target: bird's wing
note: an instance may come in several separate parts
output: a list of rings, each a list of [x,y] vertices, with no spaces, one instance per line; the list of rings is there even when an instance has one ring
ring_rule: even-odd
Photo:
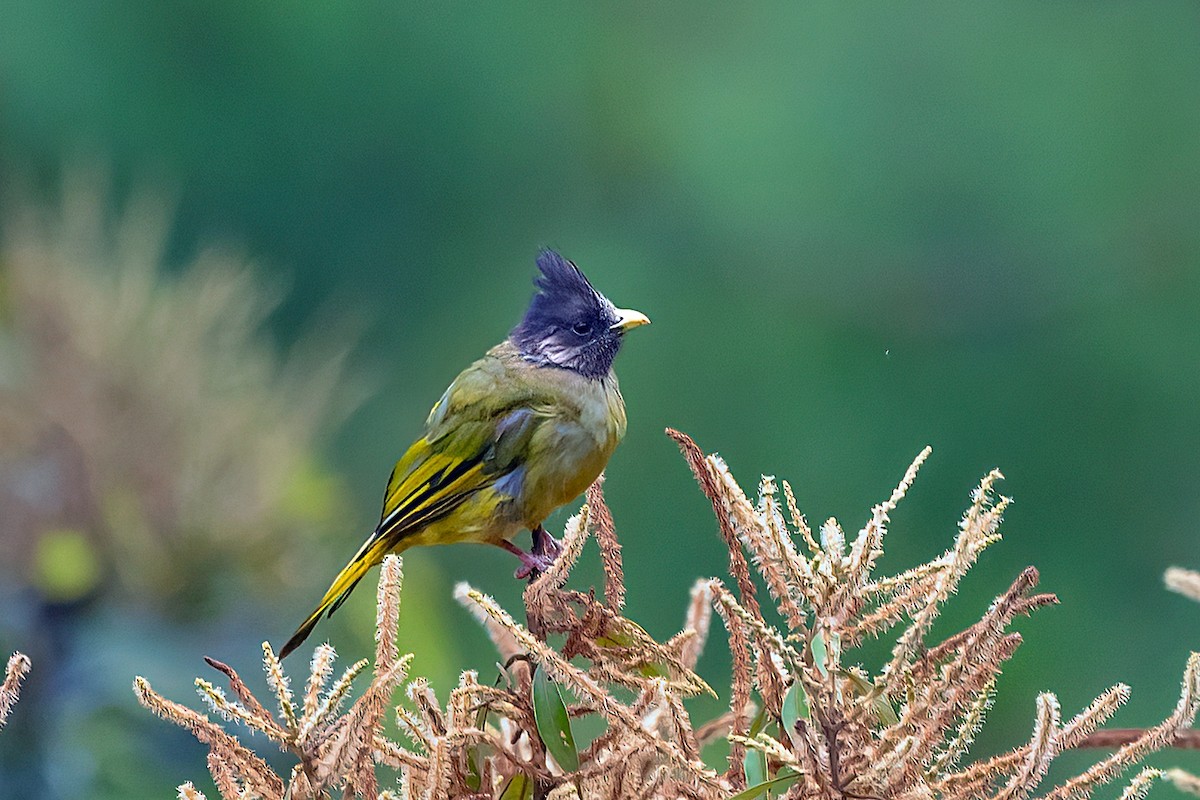
[[[407,535],[444,516],[476,492],[493,484],[520,467],[527,455],[529,441],[539,425],[557,414],[556,406],[548,398],[528,390],[523,381],[515,386],[502,371],[478,363],[460,375],[430,412],[426,435],[413,444],[397,463],[386,488],[380,523],[374,537],[385,553]]]
[[[502,359],[490,355],[463,371],[435,406],[426,424],[426,434],[412,445],[396,465],[387,486],[380,524],[336,577],[318,606],[306,619],[280,651],[281,657],[293,651],[309,634],[323,614],[335,612],[370,568],[381,562],[386,554],[402,546],[404,539],[451,512],[478,491],[493,486],[522,467],[529,453],[529,443],[539,425],[569,411],[545,391],[534,387]],[[521,485],[517,480],[508,489]]]

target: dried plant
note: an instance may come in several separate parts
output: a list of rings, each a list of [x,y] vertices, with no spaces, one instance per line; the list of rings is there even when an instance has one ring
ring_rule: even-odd
[[[603,798],[722,796],[729,787],[700,758],[701,741],[682,700],[712,690],[693,671],[709,627],[711,596],[706,582],[696,586],[681,632],[662,644],[621,614],[624,598],[622,561],[613,523],[598,482],[589,489],[585,506],[566,525],[561,554],[552,567],[529,584],[524,595],[528,625],[521,625],[489,597],[461,583],[455,595],[484,625],[503,659],[513,666],[506,689],[460,686],[450,703],[483,710],[480,717],[461,716],[439,736],[418,735],[421,746],[432,756],[429,770],[408,769],[405,776],[411,797],[456,797],[484,788],[486,797],[527,778],[534,796]],[[598,541],[605,575],[604,599],[564,586],[590,534]],[[569,719],[597,715],[605,724],[605,731],[585,748],[576,748]],[[487,746],[481,773],[492,780],[475,783],[457,739]],[[493,714],[501,721],[496,731],[486,731],[480,723]],[[572,662],[577,658],[587,661],[586,668]]]
[[[94,588],[102,566],[121,585],[152,596],[194,596],[194,576],[211,573],[211,563],[249,565],[260,583],[269,570],[293,567],[282,555],[307,531],[322,530],[336,491],[314,456],[318,431],[327,431],[357,400],[355,381],[347,381],[344,366],[350,338],[328,325],[282,358],[263,327],[281,293],[264,282],[255,266],[230,251],[207,250],[175,269],[164,265],[170,230],[170,203],[151,193],[136,194],[118,214],[110,211],[104,179],[84,170],[68,174],[59,208],[44,208],[10,197],[0,245],[0,462],[0,563],[44,589],[84,593]],[[55,536],[94,562],[87,577],[71,587],[43,585],[38,553]],[[157,565],[153,570],[129,568],[149,559]]]
[[[1162,777],[1173,784],[1177,788],[1182,791],[1196,796],[1200,796],[1200,777],[1180,769],[1170,769],[1163,772]]]
[[[31,667],[29,658],[20,652],[15,652],[10,658],[7,663],[3,682],[0,686],[0,728],[3,728],[12,709],[19,698],[20,692],[20,683],[28,673]]]
[[[140,676],[134,680],[134,690],[140,702],[154,713],[191,731],[209,749],[208,764],[215,785],[226,800],[237,798],[291,799],[327,797],[330,787],[343,786],[347,796],[375,797],[379,794],[374,770],[380,748],[398,752],[400,748],[382,738],[381,727],[394,690],[405,680],[411,656],[399,657],[396,643],[401,581],[401,560],[389,555],[382,568],[378,589],[375,663],[370,685],[345,713],[340,713],[355,680],[369,664],[365,659],[350,666],[331,684],[335,651],[326,643],[315,649],[302,696],[296,696],[278,658],[268,643],[263,643],[264,669],[279,711],[276,716],[259,702],[232,668],[211,658],[205,660],[227,678],[233,698],[205,679],[196,679],[197,691],[215,714],[262,734],[298,759],[286,783],[265,761],[209,717],[162,697]],[[180,797],[204,797],[189,782],[179,788]]]
[[[203,680],[197,686],[213,710],[267,736],[300,759],[286,783],[220,726],[155,694],[140,677],[135,689],[150,709],[188,728],[210,747],[209,767],[222,797],[317,797],[340,785],[346,796],[391,797],[376,783],[376,765],[397,770],[399,796],[429,800],[452,798],[631,800],[635,798],[820,798],[824,800],[1019,800],[1039,793],[1047,800],[1086,798],[1156,750],[1188,743],[1200,699],[1200,654],[1187,661],[1179,703],[1165,721],[1147,730],[1099,729],[1130,696],[1120,683],[1070,717],[1052,693],[1038,696],[1029,741],[999,755],[972,761],[969,750],[991,704],[999,671],[1022,642],[1010,628],[1014,619],[1057,600],[1036,592],[1037,570],[1025,569],[972,626],[936,642],[928,635],[944,604],[982,551],[995,542],[1008,499],[994,494],[999,472],[988,473],[974,492],[951,547],[937,559],[894,575],[875,574],[891,512],[907,492],[929,451],[922,451],[893,492],[852,538],[831,518],[814,531],[800,512],[789,484],[763,477],[757,503],[750,501],[719,457],[705,453],[685,435],[669,430],[710,502],[729,552],[731,581],[702,580],[692,589],[682,632],[660,643],[622,614],[625,597],[620,547],[599,483],[589,489],[585,506],[566,524],[560,557],[525,590],[525,625],[483,593],[461,584],[455,595],[485,627],[504,663],[494,686],[465,671],[444,707],[422,678],[407,684],[408,705],[395,709],[407,746],[390,740],[379,731],[383,712],[408,663],[394,647],[401,562],[389,557],[380,580],[375,679],[345,715],[336,713],[363,661],[327,690],[334,651],[327,644],[317,648],[302,702],[296,703],[271,648],[265,647],[268,676],[281,710],[278,721],[256,701],[229,667],[210,661],[229,678],[235,701]],[[733,665],[729,711],[701,724],[692,723],[686,698],[713,691],[694,671],[715,609],[726,627]],[[1065,750],[1102,746],[1115,750],[1079,774],[1043,790],[1050,763]],[[566,581],[590,537],[600,548],[605,581],[602,593],[569,589]],[[1121,797],[1140,798],[1159,777],[1187,789],[1196,780],[1184,772],[1150,769],[1135,774]],[[853,657],[865,640],[895,635],[887,662],[872,671]],[[702,760],[703,746],[720,737],[730,742],[728,762],[719,771]],[[589,743],[576,742],[573,720],[597,717],[603,730]],[[182,785],[180,798],[201,797],[193,785]]]
[[[1193,600],[1200,601],[1200,572],[1177,567],[1172,567],[1167,569],[1164,575],[1164,582],[1168,588]],[[1175,767],[1160,773],[1159,777],[1171,783],[1180,791],[1200,797],[1200,776]],[[1200,731],[1192,730],[1183,732],[1177,736],[1174,743],[1176,747],[1184,746],[1200,750]]]
[[[1164,574],[1164,581],[1167,588],[1194,600],[1200,601],[1200,572],[1171,566]]]
[[[1001,800],[1027,797],[1037,790],[1052,760],[1062,751],[1092,744],[1087,738],[1127,700],[1129,688],[1118,684],[1067,721],[1052,693],[1039,695],[1030,742],[998,756],[972,762],[964,760],[989,708],[997,674],[1022,641],[1009,627],[1015,618],[1056,600],[1053,595],[1035,593],[1037,571],[1028,567],[973,626],[933,643],[926,638],[943,605],[983,549],[999,540],[998,527],[1010,499],[993,494],[1000,472],[988,473],[974,492],[952,547],[933,561],[889,577],[875,574],[890,514],[909,489],[929,450],[921,452],[888,500],[878,505],[852,541],[832,518],[814,535],[785,481],[781,505],[774,479],[763,478],[757,505],[750,502],[718,456],[706,456],[687,436],[671,431],[713,507],[730,551],[738,595],[713,584],[729,627],[735,667],[732,741],[764,756],[769,774],[790,782],[785,798],[993,798]],[[1192,654],[1185,670],[1179,703],[1164,723],[1124,740],[1115,753],[1045,793],[1052,800],[1085,797],[1152,752],[1173,745],[1181,732],[1190,727],[1200,705],[1200,654]],[[852,661],[851,653],[866,639],[898,629],[889,661],[874,675]],[[762,615],[741,548],[749,554],[787,628],[776,631]],[[766,723],[757,733],[747,729],[748,684],[757,690]],[[746,783],[743,750],[732,750],[725,778],[737,789]],[[1144,790],[1155,773],[1142,772],[1125,793],[1132,797]]]

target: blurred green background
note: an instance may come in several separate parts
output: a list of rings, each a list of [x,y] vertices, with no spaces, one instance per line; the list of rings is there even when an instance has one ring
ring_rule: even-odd
[[[0,399],[9,404],[0,442],[1,531],[0,650],[29,652],[35,671],[0,744],[0,797],[166,797],[186,778],[208,787],[203,746],[137,707],[129,687],[135,672],[184,703],[207,654],[231,663],[260,688],[258,642],[286,637],[374,522],[387,473],[448,381],[520,319],[539,245],[561,248],[616,302],[647,312],[655,325],[632,336],[617,364],[630,414],[629,436],[610,465],[607,491],[624,545],[631,615],[662,638],[678,629],[691,582],[726,567],[710,510],[662,428],[676,426],[723,455],[749,490],[763,472],[790,479],[810,520],[834,516],[855,531],[925,443],[935,452],[893,522],[884,569],[901,569],[942,552],[979,476],[998,465],[1015,500],[1003,532],[947,611],[943,633],[978,616],[1024,565],[1035,563],[1064,604],[1018,624],[1027,641],[1007,670],[979,750],[997,750],[1027,738],[1037,691],[1056,690],[1068,715],[1118,680],[1135,690],[1117,724],[1151,725],[1173,707],[1187,651],[1200,647],[1200,608],[1161,588],[1166,566],[1200,566],[1200,10],[1193,1],[1156,3],[602,5],[329,3],[84,3],[8,0],[0,13],[0,171],[7,220],[0,280]],[[511,555],[460,545],[407,554],[402,640],[443,695],[461,668],[495,669],[486,640],[449,592],[462,579],[519,608]],[[321,630],[348,660],[369,652],[372,592],[364,590]],[[717,686],[729,670],[718,625],[701,671]],[[49,463],[51,478],[22,528],[12,510]],[[62,258],[79,266],[51,292],[38,282]],[[1200,766],[1185,754],[1162,754],[1153,764]],[[64,401],[61,381],[92,380]]]

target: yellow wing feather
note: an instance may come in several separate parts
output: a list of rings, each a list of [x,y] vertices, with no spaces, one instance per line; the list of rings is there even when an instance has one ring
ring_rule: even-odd
[[[294,650],[311,632],[321,617],[336,610],[370,568],[380,563],[386,554],[401,551],[412,545],[464,540],[489,541],[508,536],[520,526],[539,523],[545,514],[577,495],[598,475],[625,429],[624,408],[614,380],[592,382],[567,371],[537,369],[523,361],[507,341],[460,374],[428,415],[425,434],[399,459],[387,484],[380,523],[349,563],[339,572],[319,604],[280,651],[281,658]]]
[[[336,577],[316,608],[304,621],[280,651],[280,658],[285,657],[305,640],[322,616],[337,610],[364,575],[390,552],[402,552],[406,547],[405,538],[450,513],[473,494],[493,483],[499,475],[486,473],[482,452],[466,458],[443,452],[434,452],[427,439],[422,438],[413,445],[397,465],[387,491],[383,517],[378,527]]]

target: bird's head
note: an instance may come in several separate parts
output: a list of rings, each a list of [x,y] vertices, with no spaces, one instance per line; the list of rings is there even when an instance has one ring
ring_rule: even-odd
[[[575,264],[551,250],[543,250],[536,259],[540,274],[535,281],[538,291],[533,298],[520,324],[511,332],[510,337],[524,357],[534,362],[569,369],[588,377],[601,377],[607,374],[620,347],[623,334],[633,328],[650,322],[641,312],[615,307],[605,296],[595,289]]]

